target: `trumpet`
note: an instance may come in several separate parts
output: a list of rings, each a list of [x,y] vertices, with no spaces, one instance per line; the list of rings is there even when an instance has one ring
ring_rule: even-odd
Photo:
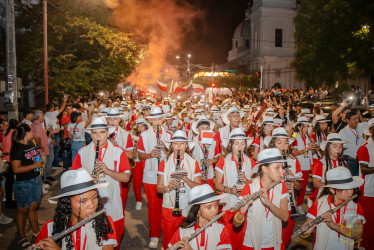
[[[175,205],[173,210],[172,211],[172,215],[177,217],[181,216],[181,210],[179,206],[179,202],[180,182],[181,176],[180,178],[179,176],[175,178],[179,181],[178,182],[175,197]],[[177,153],[176,168],[175,166],[176,172],[179,171],[180,165],[180,152],[178,149]]]

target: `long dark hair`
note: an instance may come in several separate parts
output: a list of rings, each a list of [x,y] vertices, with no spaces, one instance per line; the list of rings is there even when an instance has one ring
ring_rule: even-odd
[[[71,222],[70,219],[72,211],[71,202],[71,196],[66,197],[61,197],[58,202],[57,206],[55,210],[55,215],[53,221],[54,222],[53,227],[53,235],[61,232],[71,226]],[[102,240],[108,240],[108,234],[113,232],[111,225],[106,215],[107,214],[101,214],[93,220],[92,226],[96,234],[96,243],[100,246],[102,246]],[[71,233],[65,237],[65,239],[67,250],[72,250],[74,247],[72,240]],[[97,192],[98,200],[98,204],[96,212],[103,209],[103,205],[102,200]],[[55,242],[62,248],[62,239]]]
[[[233,152],[232,147],[233,144],[235,140],[231,139],[230,140],[227,147],[227,153],[226,155]],[[246,142],[246,146],[244,150],[243,149],[243,153],[247,151],[248,147],[247,146],[247,140],[245,140]]]
[[[323,140],[323,135],[324,133],[327,138],[328,133],[328,129],[327,127],[326,131],[322,132],[320,127],[320,123],[318,122],[317,122],[314,128],[314,131],[317,138],[317,141],[322,142]]]
[[[9,125],[7,130],[4,136],[7,136],[10,132],[11,129],[16,129],[19,124],[19,121],[15,119],[11,119],[9,122]]]
[[[31,127],[28,125],[24,123],[23,123],[17,127],[15,132],[12,135],[12,144],[11,151],[16,150],[17,150],[17,144],[16,142],[20,140],[23,140],[28,132],[31,132]]]
[[[324,175],[325,177],[325,183],[326,181],[326,174],[328,170],[333,169],[332,165],[331,164],[330,151],[330,147],[331,143],[329,141],[326,145],[325,150],[325,159],[326,167]]]
[[[198,213],[200,209],[200,204],[196,204],[191,207],[187,217],[183,219],[183,220],[180,226],[182,228],[188,228],[193,226],[198,223]]]

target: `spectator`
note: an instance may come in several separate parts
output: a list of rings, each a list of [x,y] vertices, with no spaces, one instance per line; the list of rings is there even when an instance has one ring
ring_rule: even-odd
[[[91,122],[91,113],[89,113],[88,120],[86,121],[82,121],[82,113],[81,113],[77,111],[73,111],[70,116],[71,120],[71,122],[68,126],[68,130],[69,136],[72,140],[71,148],[72,162],[74,161],[75,156],[79,150],[81,148],[86,145],[85,136],[85,129]]]
[[[11,161],[13,170],[16,175],[16,180],[14,186],[14,190],[17,203],[17,212],[16,219],[17,229],[20,241],[18,243],[23,249],[27,249],[31,244],[26,237],[25,228],[27,219],[29,220],[33,233],[33,238],[35,240],[39,231],[37,210],[40,204],[42,193],[42,182],[40,174],[40,170],[42,167],[41,161],[39,161],[40,156],[35,144],[31,141],[34,137],[33,132],[30,126],[26,124],[22,124],[17,128],[10,154]]]
[[[12,145],[12,140],[13,134],[18,126],[20,121],[13,119],[12,118],[9,122],[9,126],[5,134],[4,135],[4,142],[3,153],[9,153],[4,157],[1,159],[6,161],[5,165],[6,164],[8,166],[5,173],[5,186],[6,202],[5,204],[7,208],[16,208],[16,204],[12,197],[13,195],[14,173],[12,168],[9,154],[11,149]]]
[[[347,113],[350,112],[350,108],[347,107],[351,104],[346,100],[343,101],[343,104],[332,113],[332,120],[333,128],[336,133],[338,133],[347,125],[346,116]]]
[[[32,111],[30,110],[26,110],[23,112],[24,118],[21,122],[21,123],[25,123],[29,125],[30,126],[31,126],[34,120],[34,115]]]
[[[63,148],[63,166],[65,171],[70,169],[72,163],[71,158],[71,148],[66,146],[65,139],[67,139],[69,137],[67,128],[70,122],[70,116],[67,111],[64,111],[62,116],[61,119],[61,124],[63,127],[63,141],[64,139]]]

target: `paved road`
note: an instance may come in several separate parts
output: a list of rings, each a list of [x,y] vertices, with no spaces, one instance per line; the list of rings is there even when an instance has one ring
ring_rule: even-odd
[[[148,225],[147,207],[145,195],[143,193],[143,207],[141,211],[135,211],[135,197],[132,189],[130,189],[126,206],[125,234],[121,244],[121,249],[135,250],[139,249],[148,249],[148,244],[149,240],[148,235],[149,228]],[[54,185],[49,189],[50,191],[48,194],[43,196],[39,212],[39,220],[40,228],[47,221],[53,218],[55,205],[48,203],[48,198],[59,194],[60,187],[57,180]],[[0,249],[6,249],[15,250],[22,249],[17,245],[18,240],[15,222],[8,225],[0,225],[0,234],[3,234],[0,238]],[[287,249],[297,250],[298,249],[312,249],[312,237],[309,237],[308,241],[300,238],[295,239]],[[5,209],[5,215],[15,218],[16,210],[14,209]],[[304,216],[298,218],[295,227],[298,228],[305,220],[305,216]],[[32,234],[31,229],[28,225],[26,229],[29,240]],[[57,170],[54,174],[54,178],[59,178],[61,171]],[[161,249],[161,240],[159,244],[159,249]]]

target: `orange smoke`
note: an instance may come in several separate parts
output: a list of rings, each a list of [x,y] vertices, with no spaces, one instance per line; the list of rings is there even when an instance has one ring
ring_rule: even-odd
[[[193,23],[202,16],[202,12],[196,9],[191,5],[185,1],[169,0],[105,0],[108,7],[113,9],[113,17],[116,26],[122,30],[134,34],[133,38],[139,42],[148,44],[147,47],[146,58],[126,80],[143,90],[147,85],[153,84],[161,78],[161,73],[174,80],[178,80],[179,76],[178,71],[167,62],[167,57],[173,54],[179,49],[184,37],[193,29]]]

